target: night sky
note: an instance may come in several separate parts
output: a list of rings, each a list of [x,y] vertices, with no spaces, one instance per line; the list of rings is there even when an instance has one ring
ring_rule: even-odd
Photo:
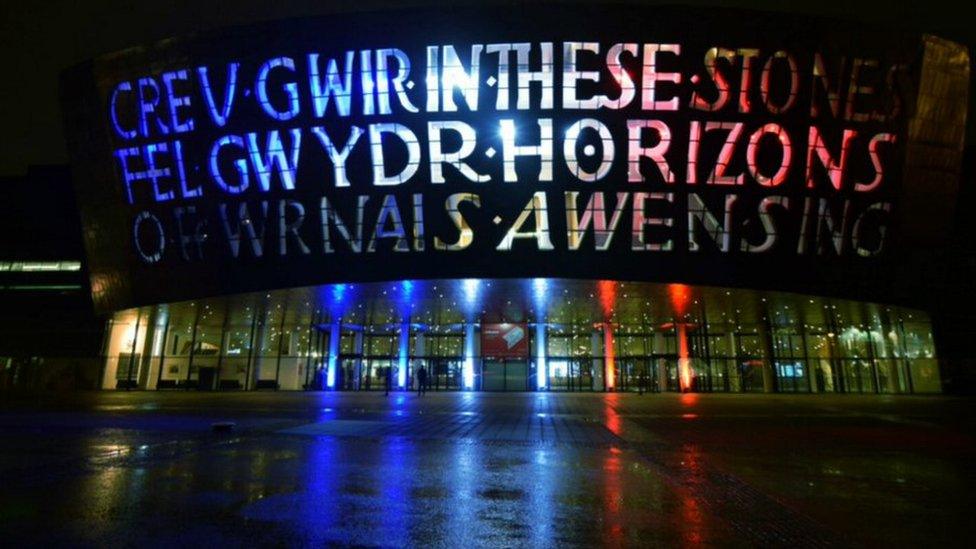
[[[233,2],[98,0],[74,1],[57,0],[44,2],[5,2],[0,37],[7,74],[0,86],[0,116],[4,130],[0,159],[0,176],[23,174],[29,165],[67,162],[58,101],[58,74],[64,68],[98,55],[188,32],[266,20],[341,12],[374,10],[392,6],[437,6],[438,2],[363,0],[326,2],[307,0],[237,0]],[[788,11],[867,22],[877,26],[930,32],[971,45],[976,34],[972,13],[960,13],[959,1],[936,0],[914,3],[878,0],[837,2],[755,0],[720,2],[684,2],[688,5],[742,7],[773,11]],[[676,3],[644,1],[648,5]],[[514,4],[510,2],[489,2],[501,6]],[[451,4],[487,4],[465,1]]]

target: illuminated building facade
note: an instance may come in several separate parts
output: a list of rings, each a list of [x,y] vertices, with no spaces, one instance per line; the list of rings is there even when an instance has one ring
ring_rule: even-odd
[[[113,314],[106,340],[103,388],[300,389],[353,390],[408,389],[423,366],[436,388],[467,390],[621,390],[939,393],[942,385],[923,285],[933,258],[948,240],[959,181],[969,84],[967,49],[932,35],[897,36],[834,22],[725,11],[576,6],[359,15],[271,23],[174,39],[90,61],[65,73],[62,90],[96,308]],[[531,21],[554,22],[544,37]]]

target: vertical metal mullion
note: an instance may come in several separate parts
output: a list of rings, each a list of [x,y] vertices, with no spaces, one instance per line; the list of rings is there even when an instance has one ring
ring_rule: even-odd
[[[911,363],[907,354],[907,343],[903,320],[899,319],[898,321],[899,333],[899,337],[908,388],[910,394],[914,394],[914,385],[911,368]]]
[[[880,394],[881,390],[880,385],[880,381],[878,373],[877,354],[871,330],[870,331],[870,325],[867,331],[868,347],[868,353],[873,375],[875,394]]]
[[[309,377],[311,365],[312,349],[313,345],[312,340],[314,335],[318,336],[316,332],[313,328],[316,323],[318,316],[315,312],[310,315],[307,338],[306,355],[305,381],[304,385],[307,390],[310,381]]]
[[[135,355],[138,339],[139,326],[142,315],[142,308],[137,308],[137,315],[134,332],[132,345],[130,351],[130,357],[126,377],[125,389],[128,391],[132,375],[132,371],[135,360]]]
[[[197,302],[194,318],[194,324],[192,330],[190,352],[188,362],[188,370],[186,380],[189,383],[192,370],[196,344],[196,340],[200,315],[200,311],[202,308],[202,302]],[[199,375],[198,377],[198,385],[199,383]]]
[[[244,390],[249,390],[251,375],[253,367],[253,354],[255,333],[258,319],[258,310],[257,299],[253,301],[252,320],[250,329],[248,351]]]
[[[157,380],[156,389],[159,390],[159,384],[162,377],[165,364],[166,350],[166,346],[171,320],[170,309],[167,306],[166,317],[166,321],[164,327],[161,347],[161,351],[159,369],[157,376]]]
[[[799,334],[801,338],[802,356],[806,373],[808,389],[808,393],[813,393],[813,384],[816,380],[816,378],[810,364],[806,334],[806,330],[805,325],[801,322],[799,329]]]
[[[280,387],[279,379],[282,347],[284,339],[284,334],[283,330],[290,300],[286,298],[283,309],[281,321],[279,325],[279,340],[277,348],[276,366],[275,385],[275,391]]]
[[[713,392],[714,387],[713,372],[713,367],[711,357],[708,324],[706,311],[704,301],[704,296],[701,300],[700,310],[702,326],[702,332],[701,336],[704,359],[708,369],[708,380],[709,392]]]
[[[222,330],[217,358],[216,383],[218,391],[220,386],[220,379],[227,334],[228,328],[230,303],[228,298],[224,298],[224,320],[222,326]]]
[[[106,320],[105,325],[106,327],[104,331],[100,348],[101,365],[97,389],[102,390],[104,383],[104,379],[107,367],[107,361],[109,357],[107,356],[109,341],[115,323],[114,314],[112,317]],[[12,367],[16,368],[16,364]]]

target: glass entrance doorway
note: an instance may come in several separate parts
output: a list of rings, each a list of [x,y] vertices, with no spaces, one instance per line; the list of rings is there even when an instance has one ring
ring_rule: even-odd
[[[462,373],[461,368],[462,361],[461,357],[448,358],[428,357],[424,360],[428,367],[429,377],[428,381],[429,385],[428,389],[436,391],[445,390],[461,390],[461,377]]]
[[[616,386],[618,391],[636,391],[653,392],[659,390],[656,363],[654,357],[646,356],[628,357],[619,357],[616,362]]]
[[[483,364],[482,391],[523,391],[530,390],[528,375],[528,362],[523,359],[485,359]]]
[[[390,380],[391,390],[395,387],[396,381],[393,369],[393,361],[388,357],[367,357],[363,359],[364,364],[363,381],[360,390],[374,390],[381,391],[385,390],[387,381],[387,376],[390,376]]]
[[[593,378],[592,371],[593,359],[573,357],[569,358],[563,357],[554,357],[547,360],[549,375],[549,389],[555,391],[593,391]]]

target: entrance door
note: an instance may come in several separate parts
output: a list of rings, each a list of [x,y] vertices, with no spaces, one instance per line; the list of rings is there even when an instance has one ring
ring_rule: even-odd
[[[547,360],[549,386],[551,390],[561,391],[570,390],[574,383],[573,373],[574,369],[573,360],[570,358],[554,357]]]
[[[436,391],[441,390],[460,390],[461,366],[462,358],[441,358],[437,357],[428,359],[430,373],[429,388]]]
[[[505,390],[510,391],[524,391],[528,390],[528,363],[524,360],[505,360]]]
[[[391,369],[393,365],[389,358],[375,358],[369,357],[364,360],[365,366],[364,378],[362,382],[361,390],[375,390],[380,391],[385,390],[387,379],[387,370]],[[395,372],[390,371],[391,381],[391,390],[395,385],[395,379],[392,378]]]
[[[526,360],[516,359],[486,359],[483,364],[482,391],[528,391],[528,364]]]
[[[357,381],[356,366],[362,359],[353,355],[339,355],[339,366],[336,373],[336,388],[340,390],[353,390],[357,389]]]
[[[505,362],[502,360],[494,360],[486,359],[483,363],[482,387],[480,388],[484,391],[505,391]]]
[[[632,391],[637,392],[641,390],[640,386],[643,382],[645,392],[652,392],[658,390],[656,370],[652,357],[635,357],[623,357],[618,361],[617,378],[617,390],[624,391]]]

